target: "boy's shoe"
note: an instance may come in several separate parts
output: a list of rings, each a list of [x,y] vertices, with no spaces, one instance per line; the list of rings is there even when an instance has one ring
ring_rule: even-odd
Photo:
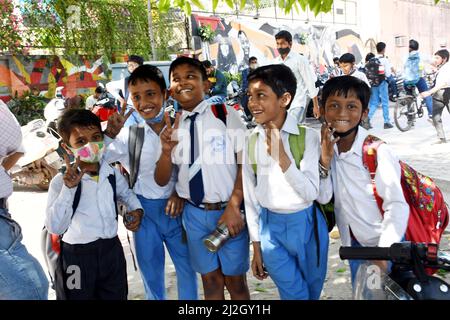
[[[389,129],[395,127],[390,123],[384,123],[384,129]]]
[[[447,140],[444,138],[440,138],[440,140],[436,142],[432,143],[435,144],[442,144],[447,143]]]

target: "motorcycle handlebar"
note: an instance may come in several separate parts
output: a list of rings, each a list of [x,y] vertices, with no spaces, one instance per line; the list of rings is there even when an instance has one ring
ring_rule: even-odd
[[[373,247],[341,247],[339,251],[340,258],[344,260],[346,259],[353,260],[391,260],[390,248]]]

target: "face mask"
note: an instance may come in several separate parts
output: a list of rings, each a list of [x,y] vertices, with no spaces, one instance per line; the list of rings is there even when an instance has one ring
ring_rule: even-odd
[[[257,67],[258,69],[258,64],[257,63],[254,63],[250,64],[250,69],[255,70]]]
[[[75,158],[79,157],[81,162],[92,163],[98,163],[100,160],[104,152],[105,148],[104,141],[99,141],[101,142],[89,142],[85,145],[79,148],[73,148],[69,147],[69,148],[72,152],[73,153]]]
[[[352,128],[345,132],[334,132],[334,134],[333,135],[337,137],[343,138],[347,136],[353,132],[358,130],[359,124],[358,125]]]
[[[159,123],[163,120],[165,108],[165,106],[164,104],[161,108],[159,113],[154,118],[148,119],[145,120],[147,124],[154,124]]]
[[[288,47],[284,48],[279,48],[277,49],[280,55],[287,55],[289,53],[291,49]]]

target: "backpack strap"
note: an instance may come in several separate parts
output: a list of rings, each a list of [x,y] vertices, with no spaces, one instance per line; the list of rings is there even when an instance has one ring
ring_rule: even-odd
[[[258,137],[258,133],[254,132],[249,136],[249,145],[248,149],[249,155],[250,164],[251,164],[255,175],[256,177],[257,171],[256,152],[256,145]]]
[[[300,163],[303,157],[305,149],[305,143],[306,129],[304,126],[298,125],[299,133],[298,135],[292,134],[289,135],[289,144],[291,152],[294,158],[295,163],[297,168],[300,169]]]
[[[113,190],[113,198],[115,205],[116,216],[116,220],[118,220],[118,213],[117,202],[116,185],[116,181],[115,172],[114,174],[110,174],[107,178]]]
[[[81,180],[77,187],[75,194],[74,199],[72,206],[73,212],[71,217],[71,221],[76,211],[79,204],[80,199],[81,195],[82,185]]]
[[[225,125],[226,127],[227,123],[227,120],[226,122],[228,112],[227,112],[225,104],[213,104],[215,105],[211,105],[212,111],[216,118],[217,118],[222,121]]]
[[[136,124],[130,127],[128,143],[129,152],[130,166],[129,185],[132,190],[136,182],[137,176],[139,171],[139,167],[142,149],[144,141],[145,131],[144,124]]]
[[[129,96],[129,94],[128,81],[130,77],[129,76],[125,78],[124,79],[124,99],[126,103],[127,104]]]
[[[382,215],[384,215],[384,212],[382,208],[383,201],[379,195],[377,191],[375,182],[375,178],[377,167],[377,150],[381,144],[384,144],[385,142],[378,138],[369,134],[364,141],[363,146],[363,165],[369,172],[373,189],[374,195],[378,206]]]

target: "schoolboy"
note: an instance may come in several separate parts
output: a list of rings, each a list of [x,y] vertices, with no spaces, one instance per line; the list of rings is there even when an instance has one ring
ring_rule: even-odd
[[[252,134],[258,135],[254,147],[248,142],[246,162],[243,166],[243,177],[246,217],[254,252],[252,264],[252,270],[255,277],[262,280],[269,275],[277,286],[281,299],[291,300],[302,299],[319,299],[326,273],[328,246],[328,235],[326,223],[323,217],[313,204],[319,193],[319,176],[317,164],[320,152],[319,136],[313,129],[307,128],[303,131],[299,127],[295,118],[287,112],[296,94],[296,79],[290,68],[284,65],[268,65],[257,69],[249,75],[248,105],[258,125]],[[290,137],[303,135],[304,152],[298,167],[290,143]],[[254,151],[254,159],[249,155]]]

